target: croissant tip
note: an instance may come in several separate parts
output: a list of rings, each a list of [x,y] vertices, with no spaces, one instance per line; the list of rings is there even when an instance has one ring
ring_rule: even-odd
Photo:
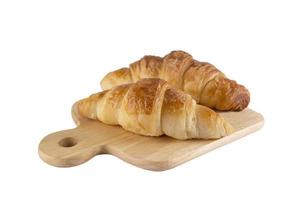
[[[225,127],[227,135],[232,135],[230,134],[234,133],[235,129],[233,128],[231,124],[227,123],[229,124],[226,124],[226,127]]]
[[[239,111],[243,110],[244,109],[249,105],[250,101],[250,94],[248,90],[243,86],[241,86],[241,91],[237,93],[237,94],[234,99],[234,110]]]

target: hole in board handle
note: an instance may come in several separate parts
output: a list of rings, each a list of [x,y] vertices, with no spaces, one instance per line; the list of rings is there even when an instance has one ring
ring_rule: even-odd
[[[58,143],[61,147],[71,147],[76,145],[77,144],[77,140],[76,139],[71,137],[69,137],[61,139]]]

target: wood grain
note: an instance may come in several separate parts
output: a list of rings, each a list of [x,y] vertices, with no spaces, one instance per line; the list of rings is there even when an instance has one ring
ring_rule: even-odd
[[[252,110],[248,109],[241,112],[225,112],[220,114],[234,126],[236,132],[229,136],[215,140],[189,140],[183,141],[174,139],[166,136],[158,137],[150,137],[137,135],[127,131],[118,126],[111,126],[95,121],[80,117],[77,108],[76,102],[72,109],[72,116],[77,126],[76,128],[57,132],[48,135],[40,141],[39,150],[39,154],[42,160],[51,165],[61,167],[69,167],[78,165],[87,161],[96,155],[106,153],[114,155],[121,159],[138,167],[150,170],[159,171],[166,170],[177,166],[185,162],[226,144],[236,140],[257,130],[263,126],[264,120],[262,115]]]

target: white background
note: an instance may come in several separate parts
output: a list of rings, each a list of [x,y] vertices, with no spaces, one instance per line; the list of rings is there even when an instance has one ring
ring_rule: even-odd
[[[299,146],[299,98],[300,8],[296,1],[187,1],[118,1],[114,0],[106,1],[27,1],[1,0],[0,5],[0,109],[1,125],[0,152],[1,156],[0,171],[0,199],[163,199],[299,199],[300,172],[299,157],[300,150]],[[140,169],[109,155],[101,155],[80,166],[69,168],[56,168],[43,163],[38,156],[37,148],[40,140],[47,134],[55,131],[75,127],[70,115],[71,105],[77,100],[100,90],[99,81],[109,71],[126,66],[146,54],[152,54],[162,56],[174,49],[186,50],[199,60],[211,62],[230,77],[247,86],[251,92],[251,100],[250,107],[260,112],[265,116],[266,122],[262,130],[171,170],[162,172],[153,172]]]

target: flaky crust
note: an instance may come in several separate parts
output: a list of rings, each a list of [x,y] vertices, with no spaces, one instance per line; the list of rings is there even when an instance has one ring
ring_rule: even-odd
[[[238,111],[247,107],[250,101],[250,93],[245,87],[228,78],[215,67],[211,64],[206,62],[200,62],[192,58],[191,55],[183,51],[173,51],[162,58],[155,56],[145,56],[141,59],[131,64],[129,68],[124,68],[111,72],[104,77],[101,82],[101,87],[104,89],[109,89],[115,86],[126,83],[132,83],[144,78],[160,78],[165,80],[174,87],[180,89],[189,94],[195,99],[197,103],[207,106],[214,109],[225,111],[231,110]]]
[[[125,129],[138,134],[149,136],[159,136],[164,134],[177,139],[189,139],[193,138],[204,139],[213,139],[222,137],[231,133],[233,129],[219,114],[205,106],[197,105],[191,96],[171,86],[164,80],[156,78],[150,78],[137,81],[136,83],[117,86],[109,90],[94,94],[87,98],[80,101],[78,107],[80,114],[85,117],[101,121],[108,124],[116,125],[120,125]]]

